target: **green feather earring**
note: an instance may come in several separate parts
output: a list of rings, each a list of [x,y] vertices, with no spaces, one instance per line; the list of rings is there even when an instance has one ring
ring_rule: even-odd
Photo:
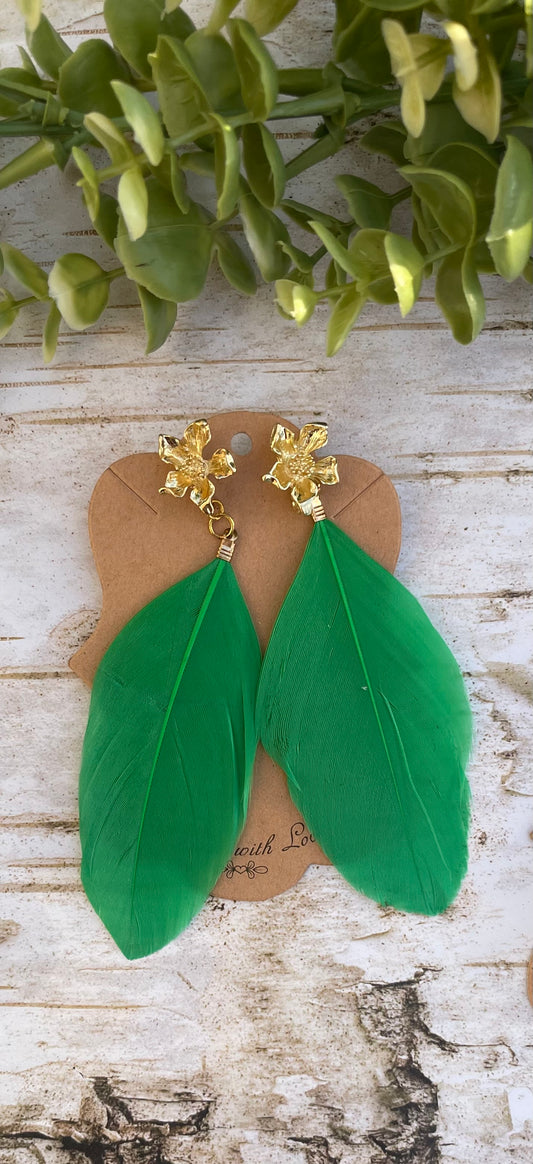
[[[264,479],[291,493],[293,505],[316,522],[300,566],[277,618],[262,666],[257,703],[258,728],[264,748],[286,772],[292,799],[330,860],[354,887],[383,904],[422,914],[439,914],[453,901],[466,870],[469,792],[465,771],[471,747],[471,714],[459,666],[415,598],[389,573],[365,553],[325,515],[319,496],[320,485],[338,482],[335,457],[315,459],[312,453],[327,442],[327,427],[308,423],[298,435],[278,424],[270,442],[278,460]]]
[[[183,440],[160,436],[159,455],[172,466],[162,491],[182,498],[189,489],[191,499],[208,517],[210,530],[220,541],[216,559],[157,597],[131,619],[108,648],[96,673],[83,749],[79,795],[83,885],[91,903],[123,953],[131,960],[151,953],[172,940],[200,909],[233,851],[246,815],[252,767],[256,749],[255,703],[260,664],[258,640],[231,564],[236,535],[233,523],[215,494],[209,476],[224,477],[236,471],[232,456],[221,448],[207,461],[202,453],[211,436],[207,421],[197,421],[186,429]]]

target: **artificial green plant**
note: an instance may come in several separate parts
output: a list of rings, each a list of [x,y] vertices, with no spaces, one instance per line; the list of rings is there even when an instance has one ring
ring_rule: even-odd
[[[1,264],[29,293],[18,298],[7,288],[0,289],[0,336],[5,335],[24,306],[41,299],[47,308],[43,338],[44,361],[53,359],[61,321],[79,331],[95,323],[107,305],[110,281],[123,276],[135,283],[144,317],[148,353],[162,345],[175,323],[177,304],[200,296],[213,259],[232,286],[247,296],[255,292],[257,275],[274,285],[280,313],[302,325],[322,300],[328,303],[327,353],[333,355],[342,346],[367,301],[398,305],[403,316],[413,308],[425,279],[435,274],[435,299],[459,343],[473,341],[483,325],[486,306],[479,273],[531,280],[531,77],[533,62],[530,0],[337,0],[331,59],[322,67],[278,68],[264,39],[288,16],[298,0],[244,0],[244,15],[234,15],[237,0],[215,0],[207,26],[197,29],[176,0],[104,0],[104,13],[110,40],[89,38],[72,51],[41,11],[40,0],[18,0],[27,26],[20,67],[0,69],[0,137],[26,139],[23,149],[0,169],[0,189],[33,177],[46,167],[76,165],[86,214],[114,257],[106,270],[87,254],[67,253],[56,259],[48,276],[32,259],[6,242],[1,245]],[[331,177],[332,195],[341,193],[346,208],[342,217],[292,198],[291,180],[344,148],[343,172]],[[285,119],[303,119],[315,134],[312,144],[285,162],[274,133]],[[383,156],[390,166],[392,194],[358,175],[364,151]],[[410,237],[390,230],[391,213],[400,201],[410,204]],[[202,175],[203,201],[191,197],[189,174]]]

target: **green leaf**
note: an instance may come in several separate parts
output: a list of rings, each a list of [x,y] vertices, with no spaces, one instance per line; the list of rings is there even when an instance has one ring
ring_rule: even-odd
[[[313,257],[289,242],[282,242],[280,245],[282,250],[288,255],[292,263],[297,270],[306,274],[312,272],[314,266]]]
[[[36,67],[25,47],[19,44],[17,47],[22,63],[23,70],[28,73],[31,74],[34,81],[41,81]]]
[[[129,143],[122,133],[106,115],[99,113],[91,113],[84,116],[84,126],[99,143],[107,150],[114,166],[125,166],[130,165],[135,156]]]
[[[124,172],[121,176],[118,185],[118,200],[122,216],[126,226],[130,239],[136,240],[143,236],[146,230],[148,213],[148,195],[141,171],[136,167],[132,167]]]
[[[453,174],[430,168],[406,166],[401,171],[421,199],[428,207],[440,228],[451,242],[467,245],[473,240],[476,229],[476,209],[472,192],[464,182]]]
[[[191,204],[191,200],[188,193],[186,180],[178,158],[175,154],[170,154],[170,187],[176,203],[181,211],[185,214],[190,210]]]
[[[100,205],[100,195],[98,177],[95,169],[89,156],[81,148],[74,146],[72,149],[72,156],[82,175],[82,179],[76,183],[82,190],[86,208],[93,223],[98,213]]]
[[[390,54],[392,71],[401,85],[401,109],[402,119],[406,127],[413,136],[418,137],[424,128],[425,114],[425,102],[435,96],[443,80],[446,64],[446,49],[442,42],[426,34],[407,34],[402,24],[398,20],[384,19],[381,26],[382,34]]]
[[[478,76],[478,56],[476,47],[471,38],[467,28],[462,24],[452,21],[444,21],[442,26],[451,41],[453,53],[455,72],[455,80],[459,89],[464,92],[469,89],[476,83]]]
[[[130,76],[128,70],[117,54],[107,42],[96,38],[83,41],[62,65],[59,71],[58,93],[61,101],[68,108],[85,113],[98,112],[113,118],[121,114],[121,107],[112,90],[111,83],[114,79],[125,80]]]
[[[326,247],[329,253],[337,264],[348,274],[354,276],[355,273],[350,255],[347,249],[341,241],[329,228],[319,221],[312,221],[308,224]]]
[[[151,164],[156,166],[161,162],[164,152],[164,137],[158,115],[148,100],[134,87],[119,80],[113,80],[111,85],[128,123],[132,130],[136,141],[143,151]]]
[[[360,289],[365,291],[367,296],[379,303],[388,304],[396,302],[397,297],[385,249],[386,232],[382,230],[366,228],[359,231],[349,243],[349,256],[354,276],[358,283]]]
[[[498,174],[498,167],[494,159],[477,146],[466,143],[446,144],[431,157],[431,167],[453,174],[465,182],[473,194],[476,205],[478,233],[485,233],[488,228],[493,208],[495,186]]]
[[[388,229],[393,203],[390,196],[373,184],[361,178],[349,175],[338,175],[335,179],[336,184],[346,200],[350,212],[356,224],[361,227],[374,227],[382,229]]]
[[[57,79],[62,65],[71,55],[71,50],[66,43],[56,31],[45,16],[41,15],[39,23],[33,30],[27,29],[26,41],[30,52],[41,69],[52,78]]]
[[[350,283],[342,295],[334,302],[329,319],[327,331],[327,342],[326,351],[328,356],[334,356],[343,346],[366,301],[367,297],[364,291],[359,290],[355,283]]]
[[[217,219],[223,219],[232,215],[235,209],[239,194],[240,166],[240,155],[238,139],[233,129],[221,119],[217,117],[218,130],[215,136],[215,177],[217,192]]]
[[[199,149],[192,151],[186,151],[180,154],[179,159],[180,166],[185,170],[204,176],[211,177],[215,177],[215,164],[214,153],[207,152]]]
[[[194,31],[194,25],[189,17],[180,7],[169,13],[165,13],[165,0],[104,0],[104,15],[107,28],[114,43],[128,63],[144,77],[152,77],[147,57],[155,48],[159,35],[166,35],[183,41]]]
[[[289,279],[281,279],[276,282],[276,299],[284,314],[295,320],[298,326],[302,326],[312,315],[318,301],[318,296],[312,289],[305,285]]]
[[[483,325],[485,314],[485,302],[480,282],[474,265],[470,247],[463,251],[457,252],[443,259],[439,266],[436,279],[435,294],[436,300],[451,328],[455,339],[462,344],[468,344],[477,336]]]
[[[245,20],[233,18],[229,22],[230,34],[240,79],[242,95],[245,105],[252,113],[256,120],[263,121],[267,119],[278,97],[278,81],[276,67],[270,55],[252,27]]]
[[[4,288],[0,288],[0,340],[9,332],[17,317],[19,309],[15,304],[15,300],[12,294]]]
[[[531,191],[533,187],[533,161],[527,148],[514,135],[507,138],[507,149],[499,170],[496,186],[494,211],[490,224],[487,241],[497,271],[506,281],[511,282],[521,274],[528,261],[533,237],[533,228],[531,220]]]
[[[297,0],[245,0],[245,15],[248,22],[252,25],[259,36],[263,37],[274,29],[286,18],[296,5]]]
[[[209,103],[202,88],[191,57],[184,45],[177,41],[165,36],[159,36],[155,53],[149,54],[159,98],[162,116],[169,134],[173,137],[178,137],[191,131],[204,123],[209,113]]]
[[[165,342],[172,330],[176,321],[177,309],[176,303],[168,300],[158,298],[144,287],[138,285],[137,289],[142,309],[147,340],[145,354],[148,355],[159,349]]]
[[[219,35],[210,36],[199,30],[191,35],[187,40],[185,46],[193,62],[194,67],[209,106],[221,114],[236,114],[244,110],[244,106],[240,90],[240,80],[234,55],[231,46],[225,38]]]
[[[494,141],[499,134],[502,97],[500,75],[493,57],[486,47],[480,43],[478,47],[478,77],[476,83],[464,92],[456,82],[453,87],[453,99],[464,120],[484,136],[489,143]]]
[[[406,129],[400,121],[389,121],[378,125],[374,126],[361,137],[359,144],[368,151],[388,158],[399,168],[405,163],[404,146],[406,138]]]
[[[18,6],[24,18],[27,30],[33,32],[38,26],[41,16],[41,0],[17,0]]]
[[[105,241],[110,248],[114,248],[114,241],[117,233],[118,225],[118,216],[119,210],[117,200],[113,196],[100,191],[100,202],[98,212],[93,221],[93,224],[100,237]]]
[[[207,34],[216,34],[227,22],[228,18],[239,2],[239,0],[214,0],[214,2],[206,29]]]
[[[17,182],[34,175],[44,169],[56,164],[60,164],[61,154],[61,147],[53,141],[43,138],[6,164],[0,171],[0,191]]]
[[[253,269],[241,249],[230,235],[223,231],[218,231],[214,238],[214,244],[220,269],[229,283],[243,294],[252,295],[256,294],[256,281]]]
[[[334,34],[335,60],[345,63],[350,76],[375,85],[390,84],[393,80],[390,57],[381,32],[382,13],[371,9],[361,0],[336,0],[337,17]],[[419,26],[421,8],[408,11],[399,11],[395,15],[407,32],[416,32]]]
[[[449,143],[467,142],[486,149],[486,142],[483,136],[465,122],[452,102],[443,101],[426,105],[426,117],[422,134],[417,138],[410,134],[406,137],[404,149],[405,159],[417,166],[429,164],[436,150]]]
[[[290,267],[290,260],[277,244],[290,241],[286,226],[273,212],[262,206],[251,192],[246,192],[241,195],[240,204],[241,215],[246,239],[264,280],[269,283],[283,277]]]
[[[285,165],[277,142],[265,125],[259,124],[244,125],[242,131],[243,157],[247,175],[252,191],[262,204],[270,209],[278,204],[283,196],[285,185]]]
[[[394,233],[387,233],[384,242],[385,252],[392,277],[402,316],[408,315],[419,295],[421,286],[424,266],[424,260],[415,246],[407,239]]]
[[[66,253],[56,261],[49,275],[49,291],[66,323],[74,330],[82,330],[95,323],[107,305],[109,292],[109,276],[94,259],[79,253]]]
[[[45,324],[43,334],[43,343],[42,347],[43,355],[43,362],[48,365],[54,357],[57,347],[61,317],[60,313],[55,302],[51,302],[50,309]]]
[[[180,302],[196,298],[203,288],[209,267],[212,244],[212,235],[199,208],[193,204],[186,215],[180,211],[171,195],[151,177],[146,184],[148,195],[148,226],[142,238],[134,241],[129,238],[124,218],[120,216],[115,248],[129,278],[145,287],[159,298]]]
[[[6,243],[2,243],[2,253],[6,269],[25,287],[40,300],[48,299],[48,279],[43,269],[16,248]]]

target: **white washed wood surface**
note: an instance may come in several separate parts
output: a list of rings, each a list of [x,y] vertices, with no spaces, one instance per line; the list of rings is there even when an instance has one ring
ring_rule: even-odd
[[[246,302],[213,277],[201,301],[180,308],[173,337],[152,359],[144,358],[140,310],[126,287],[114,284],[112,307],[90,334],[63,333],[55,363],[43,369],[40,353],[41,311],[26,312],[1,348],[4,577],[1,637],[2,768],[0,925],[2,1045],[1,1164],[232,1164],[377,1164],[527,1163],[533,1145],[532,1016],[524,986],[531,936],[531,750],[527,741],[531,581],[531,462],[527,452],[532,398],[529,308],[526,289],[488,282],[488,326],[468,350],[455,345],[430,298],[423,298],[405,324],[391,308],[370,308],[338,358],[326,361],[321,317],[299,333],[276,315],[268,288]],[[101,594],[87,538],[87,504],[96,478],[111,460],[154,447],[159,429],[213,411],[241,407],[277,410],[299,422],[314,416],[329,420],[331,451],[351,452],[377,462],[393,477],[401,499],[405,535],[397,574],[417,595],[453,647],[466,674],[476,718],[477,746],[471,772],[474,800],[470,872],[455,905],[441,919],[396,915],[355,894],[331,868],[312,868],[292,891],[258,906],[211,901],[181,939],[145,962],[126,964],[91,910],[80,888],[75,786],[89,694],[66,665],[97,619]],[[103,254],[80,212],[73,167],[7,192],[1,235],[47,266],[61,250]],[[295,45],[320,64],[333,18],[331,7],[301,0],[300,9],[272,39],[279,60],[296,61]],[[104,29],[99,6],[84,0],[56,0],[46,10],[71,42]],[[21,24],[13,2],[0,15],[2,64],[12,63]],[[335,160],[300,182],[309,200],[324,205]],[[288,153],[302,142],[283,127]]]

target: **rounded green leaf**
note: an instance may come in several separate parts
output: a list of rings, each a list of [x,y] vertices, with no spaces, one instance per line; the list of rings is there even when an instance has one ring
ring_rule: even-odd
[[[93,224],[100,207],[100,194],[97,174],[90,158],[81,148],[74,146],[72,149],[72,156],[82,175],[82,179],[76,183],[82,190],[86,207]]]
[[[224,37],[219,35],[209,35],[199,30],[188,37],[185,46],[192,60],[203,91],[212,109],[221,114],[236,114],[244,109],[240,88],[240,80],[232,47]]]
[[[364,0],[369,8],[373,8],[382,11],[397,13],[403,10],[405,11],[423,7],[419,0]]]
[[[111,81],[116,79],[125,80],[130,76],[126,67],[112,47],[105,41],[96,38],[83,41],[61,66],[59,71],[58,94],[62,103],[68,108],[84,113],[97,112],[113,118],[121,114],[121,107],[111,87]]]
[[[143,151],[151,164],[157,166],[161,161],[164,151],[164,137],[158,114],[147,99],[134,87],[119,80],[113,80],[111,85],[128,123],[132,130],[136,141]]]
[[[43,344],[42,348],[43,354],[43,361],[46,365],[51,362],[56,352],[61,319],[61,315],[55,302],[52,301],[43,332]]]
[[[494,159],[476,145],[461,142],[443,145],[431,158],[431,167],[453,174],[464,182],[472,192],[476,205],[478,234],[488,229],[493,207],[496,181],[498,176],[498,167]]]
[[[177,205],[183,213],[187,213],[191,205],[191,200],[188,193],[186,179],[176,154],[170,154],[170,176],[171,190]]]
[[[215,177],[217,192],[217,218],[221,219],[231,216],[234,211],[239,195],[240,163],[240,154],[238,140],[234,131],[230,126],[217,117],[218,131],[215,135]]]
[[[405,238],[396,234],[388,233],[385,238],[384,243],[386,257],[388,262],[402,316],[408,315],[418,297],[421,287],[424,264],[423,258],[412,242]]]
[[[531,192],[533,188],[533,162],[527,147],[513,135],[507,138],[507,150],[499,170],[496,186],[494,211],[487,236],[487,240],[497,272],[509,283],[521,274],[529,258],[533,237],[533,227],[531,219]]]
[[[297,0],[245,0],[245,15],[247,20],[255,29],[259,36],[264,36],[277,27],[296,6]]]
[[[127,228],[130,239],[135,240],[140,238],[146,232],[148,209],[148,196],[146,186],[141,172],[138,167],[132,167],[124,172],[121,176],[118,185],[118,200],[122,216]]]
[[[263,278],[267,283],[282,278],[287,272],[290,265],[289,257],[282,251],[278,243],[290,241],[286,226],[273,212],[262,206],[252,193],[245,192],[240,198],[240,207],[244,230],[247,241]]]
[[[159,99],[161,111],[166,128],[172,137],[178,137],[188,133],[204,123],[209,113],[209,103],[203,90],[192,59],[185,46],[178,41],[166,36],[158,37],[156,52],[149,54]]]
[[[19,309],[16,305],[15,300],[12,294],[4,288],[0,288],[0,340],[7,334],[14,323],[17,317]]]
[[[500,125],[502,96],[500,74],[491,52],[480,43],[478,55],[478,75],[476,83],[464,92],[456,81],[453,87],[453,99],[464,120],[484,136],[490,144],[498,136]]]
[[[289,279],[283,279],[276,282],[276,300],[285,315],[295,320],[298,326],[302,326],[312,315],[318,301],[318,295],[308,286]]]
[[[151,177],[146,184],[148,195],[148,226],[141,239],[130,240],[124,218],[120,215],[115,248],[129,278],[145,287],[159,298],[180,302],[196,298],[203,288],[209,267],[212,244],[212,235],[199,208],[193,204],[187,215],[180,211],[173,197]]]
[[[238,71],[240,78],[242,96],[246,106],[257,120],[262,121],[266,120],[276,102],[278,93],[278,80],[276,67],[270,55],[253,28],[247,21],[235,18],[229,21],[230,33]]]
[[[396,293],[385,249],[386,232],[383,230],[366,228],[359,231],[351,240],[349,246],[349,256],[353,272],[360,290],[364,290],[367,296],[380,303],[387,304],[396,302]]]
[[[38,26],[41,15],[41,0],[17,0],[18,6],[24,18],[27,30],[31,32]]]
[[[49,290],[64,320],[73,330],[82,330],[95,323],[107,305],[109,290],[109,276],[94,259],[79,253],[68,253],[57,259],[49,275]]]
[[[462,344],[468,344],[477,336],[483,325],[485,314],[485,300],[470,249],[466,249],[448,256],[440,263],[436,279],[435,294],[436,300],[451,328],[455,339]]]
[[[52,78],[57,79],[62,65],[71,55],[71,50],[66,43],[56,31],[45,16],[41,15],[38,25],[32,30],[26,29],[26,35],[27,45],[33,57],[41,69]]]
[[[134,69],[144,77],[150,78],[151,72],[147,57],[155,48],[158,36],[163,34],[183,40],[194,31],[194,25],[189,16],[180,7],[169,13],[165,11],[165,0],[104,0],[104,17],[109,32],[114,43],[122,55]]]
[[[477,49],[471,38],[467,28],[463,25],[454,21],[443,21],[443,27],[451,42],[453,53],[455,72],[455,78],[458,88],[462,91],[468,90],[476,83],[478,76],[478,58]]]
[[[221,230],[215,234],[214,244],[220,269],[229,283],[237,290],[244,294],[251,295],[256,293],[256,281],[253,269],[239,246],[229,234]]]
[[[405,163],[404,147],[406,136],[406,129],[400,121],[389,121],[379,125],[374,126],[361,137],[359,144],[366,150],[388,158],[399,167]]]
[[[354,283],[350,283],[344,292],[334,302],[328,323],[326,352],[328,356],[334,356],[343,346],[366,301],[367,295]]]
[[[142,309],[147,340],[145,354],[148,355],[160,348],[165,342],[174,326],[177,312],[177,304],[171,301],[158,298],[144,287],[138,285],[137,289]]]
[[[277,205],[283,196],[285,185],[285,165],[278,144],[270,131],[261,122],[243,126],[242,135],[244,164],[251,189],[262,204],[270,209]]]
[[[390,196],[373,184],[361,178],[350,175],[340,175],[335,178],[336,184],[346,200],[350,212],[356,224],[361,227],[373,227],[381,229],[388,229],[393,203]]]
[[[36,263],[10,244],[4,243],[1,248],[6,269],[25,287],[40,300],[46,299],[48,295],[48,280],[45,272]]]
[[[424,204],[428,207],[440,228],[451,242],[467,245],[473,240],[476,229],[476,209],[472,192],[464,182],[453,174],[431,168],[408,166],[403,168],[402,172]]]
[[[323,222],[317,221],[310,221],[309,225],[326,247],[333,260],[349,275],[354,276],[355,272],[353,264],[348,250],[341,241]]]
[[[92,135],[109,153],[113,165],[120,166],[129,165],[134,158],[134,154],[129,143],[113,121],[101,113],[89,113],[84,118],[84,126]]]
[[[98,212],[93,221],[93,224],[98,234],[107,244],[111,248],[113,248],[118,226],[118,203],[115,197],[100,190],[100,199]]]

